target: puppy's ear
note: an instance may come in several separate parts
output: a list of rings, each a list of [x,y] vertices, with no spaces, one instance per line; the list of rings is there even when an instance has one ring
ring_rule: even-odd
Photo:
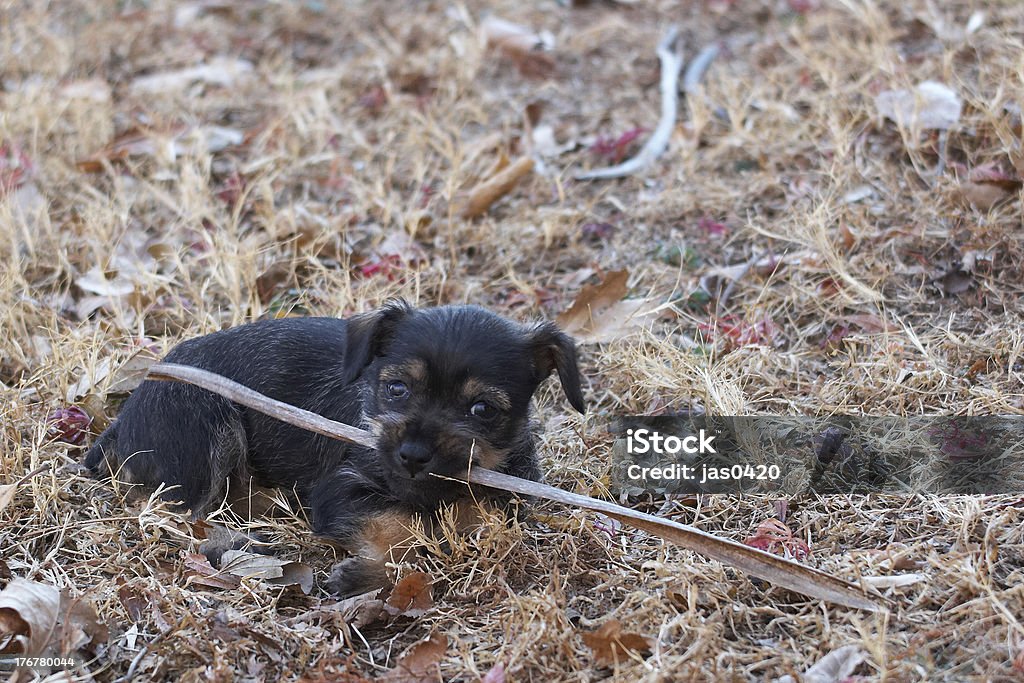
[[[404,299],[391,299],[380,308],[374,311],[354,316],[347,321],[347,347],[344,362],[344,377],[346,382],[353,382],[369,364],[381,353],[397,324],[411,314],[413,308]]]
[[[585,406],[582,395],[575,343],[571,338],[560,330],[554,323],[546,322],[535,326],[531,331],[531,344],[534,357],[534,365],[538,374],[538,382],[550,375],[553,370],[557,371],[562,388],[572,407],[581,413],[585,413]]]

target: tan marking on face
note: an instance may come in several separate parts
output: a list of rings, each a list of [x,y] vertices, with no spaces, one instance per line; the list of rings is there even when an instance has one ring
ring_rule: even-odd
[[[489,469],[495,469],[504,464],[509,453],[509,449],[496,449],[485,441],[478,439],[468,441],[464,438],[453,434],[442,434],[437,438],[436,445],[441,454],[442,458],[448,461],[457,460],[465,467],[470,467],[470,457],[475,465]]]
[[[414,382],[421,383],[426,379],[427,373],[426,363],[419,359],[413,359],[403,363],[382,368],[380,375],[381,381],[410,380]]]
[[[508,455],[508,449],[498,449],[492,448],[489,444],[478,441],[475,441],[472,452],[475,465],[483,467],[487,469],[496,469],[504,464]]]
[[[500,388],[485,383],[475,378],[469,378],[464,383],[462,389],[462,394],[467,403],[478,400],[485,400],[491,403],[496,407],[506,411],[511,409],[511,401],[507,392]]]

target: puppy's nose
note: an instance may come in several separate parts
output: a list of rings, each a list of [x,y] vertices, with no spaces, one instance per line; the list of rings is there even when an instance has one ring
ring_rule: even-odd
[[[421,471],[432,458],[432,450],[424,443],[417,441],[404,441],[399,448],[399,456],[402,463],[406,470],[412,475],[414,475]]]

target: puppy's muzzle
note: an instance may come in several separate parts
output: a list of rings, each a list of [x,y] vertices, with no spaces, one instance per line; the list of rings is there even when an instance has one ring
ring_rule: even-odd
[[[429,465],[433,458],[433,449],[428,445],[421,441],[408,439],[403,441],[399,448],[398,454],[400,462],[410,476],[414,476],[425,469]]]

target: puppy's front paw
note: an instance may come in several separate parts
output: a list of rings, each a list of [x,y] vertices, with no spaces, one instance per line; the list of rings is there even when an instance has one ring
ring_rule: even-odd
[[[384,563],[361,557],[350,557],[332,567],[331,574],[325,584],[325,589],[341,598],[358,595],[385,587],[389,583]]]

